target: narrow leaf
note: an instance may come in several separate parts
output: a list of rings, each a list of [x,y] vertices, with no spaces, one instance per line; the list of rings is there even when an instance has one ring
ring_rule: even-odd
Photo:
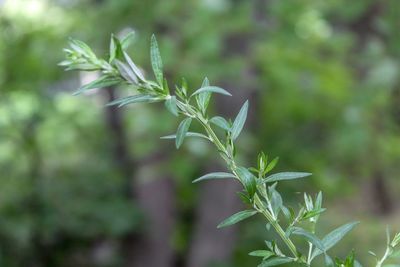
[[[87,90],[98,88],[102,88],[112,86],[118,84],[122,82],[122,80],[118,78],[107,76],[103,76],[99,78],[79,88],[73,95],[77,95],[82,93]]]
[[[280,172],[282,173],[278,173],[268,176],[265,180],[265,182],[274,182],[284,180],[290,180],[294,179],[303,178],[312,175],[311,173],[299,172]]]
[[[227,131],[231,130],[230,129],[230,126],[228,122],[227,122],[225,118],[218,116],[216,116],[212,118],[211,117],[210,122]]]
[[[166,108],[170,111],[173,115],[178,116],[178,109],[177,105],[176,96],[171,96],[171,98],[167,99],[165,103]]]
[[[244,210],[233,215],[226,219],[217,226],[217,228],[220,228],[229,226],[246,219],[256,214],[258,212],[254,210]]]
[[[157,41],[155,35],[153,34],[151,38],[151,46],[150,50],[151,62],[152,68],[156,78],[160,86],[162,86],[163,82],[163,68],[161,56],[159,50]]]
[[[203,87],[195,91],[192,95],[193,96],[200,94],[205,92],[218,93],[223,95],[232,96],[230,93],[223,89],[219,87],[213,86],[205,86],[207,87]]]
[[[110,56],[109,58],[109,62],[112,63],[115,59],[122,60],[123,56],[123,50],[121,44],[119,40],[116,36],[112,35],[111,38],[109,52]]]
[[[238,137],[242,130],[245,123],[247,117],[248,107],[248,101],[246,101],[240,110],[234,121],[231,131],[232,135],[232,139],[234,140]]]
[[[326,251],[327,251],[335,245],[350,231],[360,222],[352,222],[347,224],[346,224],[334,230],[325,236],[322,240],[323,245]],[[322,252],[321,250],[316,248],[313,252],[311,259],[321,254]]]
[[[325,251],[325,248],[321,240],[313,234],[307,231],[302,228],[298,227],[293,227],[292,234],[302,236],[308,241],[314,245],[314,246],[322,251]]]
[[[253,197],[256,191],[256,177],[249,171],[246,168],[242,167],[238,167],[236,170],[237,173],[241,182],[245,188],[251,199]]]
[[[310,211],[306,211],[302,217],[303,221],[304,220],[312,218],[317,217],[323,212],[327,209],[324,208],[319,208],[321,209],[315,209]]]
[[[205,135],[200,133],[192,132],[187,132],[185,137],[198,137],[203,138],[209,140],[211,140]],[[172,135],[171,135],[160,137],[160,139],[176,139],[176,135],[174,134]]]
[[[130,32],[122,38],[121,42],[121,46],[123,50],[125,50],[134,42],[135,38],[135,33],[136,32],[132,31]]]
[[[275,258],[270,258],[262,262],[258,267],[267,267],[281,265],[287,263],[293,262],[293,259],[289,258],[279,257],[273,257]]]
[[[274,189],[272,190],[271,191],[271,205],[273,213],[275,216],[277,218],[281,209],[282,209],[283,203],[283,201],[281,195]]]
[[[250,256],[259,257],[263,257],[265,259],[270,257],[274,255],[274,253],[270,251],[266,250],[255,250],[257,251],[253,251],[249,253]]]
[[[128,104],[139,103],[152,103],[160,101],[162,99],[153,96],[147,95],[133,95],[135,96],[130,96],[123,98],[115,100],[107,104],[107,106],[119,105],[117,106],[120,107],[124,106]]]
[[[125,59],[131,69],[135,74],[141,81],[145,81],[145,79],[141,71],[134,63],[130,57],[126,52],[123,52]]]
[[[122,62],[117,59],[114,60],[114,61],[117,68],[119,72],[124,79],[130,83],[135,84],[139,83],[138,82],[138,79],[136,75],[128,65]]]
[[[175,141],[176,145],[176,148],[178,148],[182,145],[184,138],[185,138],[189,128],[192,121],[192,119],[191,118],[187,118],[183,120],[178,127],[178,128]]]
[[[210,173],[202,176],[192,181],[192,183],[194,183],[205,180],[216,179],[223,179],[232,178],[236,178],[236,176],[231,173],[221,172],[213,172],[215,173]]]
[[[203,114],[205,114],[206,111],[211,97],[211,92],[204,92],[197,95],[196,98],[197,103]],[[201,86],[202,88],[205,87],[209,86],[209,81],[207,77],[203,80],[202,86]]]
[[[275,157],[267,166],[265,170],[265,173],[267,173],[273,169],[277,164],[279,160],[279,157]]]

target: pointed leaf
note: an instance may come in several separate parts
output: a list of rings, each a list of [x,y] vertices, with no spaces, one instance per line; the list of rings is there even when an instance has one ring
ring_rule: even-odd
[[[273,213],[275,216],[275,218],[277,218],[281,209],[282,209],[283,203],[283,201],[281,195],[274,189],[272,190],[271,191],[271,205],[273,212]]]
[[[166,107],[173,115],[178,116],[178,109],[177,105],[176,96],[171,96],[170,98],[166,100],[165,105]]]
[[[275,258],[270,258],[262,262],[258,267],[267,267],[281,265],[287,263],[293,262],[293,259],[289,258],[279,257],[273,257]]]
[[[115,59],[122,60],[123,56],[123,52],[121,44],[119,40],[116,36],[112,35],[111,38],[109,52],[110,56],[109,58],[109,62],[112,63]]]
[[[156,78],[160,86],[162,86],[163,82],[163,66],[162,61],[157,42],[155,35],[153,34],[151,38],[151,51],[150,49],[151,62],[152,68]]]
[[[202,176],[192,181],[192,183],[194,183],[205,180],[215,179],[219,179],[236,178],[236,176],[231,173],[221,172],[213,172],[215,173],[210,173]]]
[[[229,131],[231,127],[230,126],[228,122],[227,122],[225,118],[218,116],[216,116],[212,118],[211,117],[210,122],[227,131]]]
[[[248,107],[248,101],[246,101],[240,110],[237,116],[236,117],[231,130],[232,135],[232,139],[234,140],[238,137],[242,130],[245,123],[247,117]]]
[[[145,79],[140,69],[136,66],[132,60],[126,52],[123,52],[125,59],[131,69],[140,80],[144,82],[145,80]]]
[[[119,108],[128,104],[139,103],[152,103],[156,102],[161,101],[161,99],[153,96],[147,95],[133,95],[135,96],[130,96],[123,98],[115,100],[107,104],[106,106],[109,106],[118,105]]]
[[[211,92],[204,92],[197,95],[196,98],[197,103],[203,114],[205,114],[206,111],[211,97]],[[202,86],[201,86],[202,88],[205,87],[209,86],[209,81],[207,77],[203,80]]]
[[[127,81],[132,84],[136,84],[138,83],[138,79],[136,75],[128,65],[122,62],[117,59],[114,60],[114,61],[117,68],[121,76]]]
[[[175,141],[176,145],[176,148],[178,148],[182,145],[184,138],[185,138],[189,128],[192,121],[192,119],[191,118],[187,118],[183,120],[178,127],[178,128]]]
[[[258,212],[254,210],[244,210],[233,215],[226,219],[217,226],[217,228],[220,228],[229,226],[246,219],[256,214]]]
[[[109,76],[103,76],[99,78],[79,88],[73,95],[77,95],[82,93],[87,90],[98,88],[102,88],[112,86],[118,84],[122,82],[122,80],[118,78]]]
[[[225,90],[219,87],[215,86],[205,86],[207,87],[203,87],[195,91],[192,95],[193,96],[206,92],[217,93],[224,95],[231,96],[231,94]]]
[[[275,157],[267,166],[265,170],[265,173],[267,173],[273,169],[277,164],[279,160],[279,157]]]
[[[270,251],[266,250],[255,250],[257,251],[253,251],[249,253],[250,256],[259,257],[263,257],[265,259],[270,257],[274,255],[274,253]]]
[[[301,172],[280,172],[282,173],[278,173],[268,176],[269,177],[265,178],[265,182],[274,182],[284,180],[290,180],[294,179],[303,178],[312,175],[311,173]]]
[[[347,224],[346,224],[338,228],[337,228],[325,236],[322,240],[323,245],[326,251],[327,251],[335,245],[350,231],[360,222],[352,222]],[[313,252],[311,259],[321,254],[322,252],[320,249],[316,248]]]
[[[243,167],[239,167],[235,170],[238,175],[241,182],[245,188],[251,199],[253,197],[256,191],[256,177],[249,171],[245,168]]]
[[[321,240],[312,233],[311,233],[307,231],[302,228],[298,227],[293,227],[292,234],[302,236],[308,241],[314,245],[314,246],[322,251],[326,250]]]
[[[315,209],[308,211],[306,211],[303,215],[301,219],[304,220],[312,218],[317,217],[323,212],[327,209],[324,208],[319,208],[321,209]]]
[[[122,38],[121,42],[121,46],[123,50],[125,50],[134,42],[135,38],[135,33],[136,32],[132,31],[130,32]]]
[[[209,140],[211,140],[205,135],[200,133],[192,132],[187,132],[185,137],[198,137],[203,138]],[[173,135],[169,135],[161,137],[159,138],[162,139],[176,139],[176,135],[174,133]]]

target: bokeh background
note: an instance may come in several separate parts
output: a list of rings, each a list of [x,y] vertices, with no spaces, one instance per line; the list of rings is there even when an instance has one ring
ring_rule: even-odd
[[[324,192],[326,212],[318,229],[320,235],[348,221],[361,220],[361,224],[334,249],[334,254],[343,257],[353,248],[361,262],[368,267],[374,259],[366,253],[369,249],[381,254],[385,244],[385,226],[400,230],[399,202],[400,184],[400,34],[400,0],[362,0],[356,1],[333,0],[28,0],[0,0],[0,266],[11,267],[71,267],[129,267],[202,267],[255,266],[259,261],[246,255],[250,251],[262,248],[264,239],[274,238],[261,219],[250,220],[228,229],[217,230],[215,226],[226,217],[243,208],[235,193],[239,188],[237,184],[221,181],[192,185],[191,180],[209,171],[224,170],[212,147],[200,141],[187,139],[181,150],[176,151],[173,143],[158,138],[175,131],[178,120],[164,111],[163,105],[138,105],[120,109],[104,107],[105,103],[127,93],[117,89],[104,89],[85,96],[72,96],[72,92],[82,84],[93,79],[92,75],[65,72],[56,65],[63,59],[62,50],[71,36],[90,44],[100,56],[107,54],[110,33],[123,34],[132,30],[136,31],[136,40],[129,50],[132,57],[150,76],[149,43],[151,33],[157,34],[167,76],[171,85],[186,76],[191,88],[198,88],[206,75],[214,84],[228,89],[235,96],[228,100],[217,97],[211,108],[213,112],[233,117],[246,98],[250,100],[250,117],[239,140],[240,161],[247,166],[254,165],[258,151],[263,150],[272,157],[279,156],[281,161],[275,170],[309,171],[315,174],[309,179],[279,185],[293,207],[303,198],[299,192]]]

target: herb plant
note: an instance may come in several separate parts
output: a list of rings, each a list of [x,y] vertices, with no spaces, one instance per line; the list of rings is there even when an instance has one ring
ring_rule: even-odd
[[[227,172],[220,172],[208,173],[192,181],[197,182],[212,179],[235,179],[242,184],[243,190],[237,193],[248,208],[229,217],[219,224],[218,228],[226,227],[235,224],[258,214],[265,217],[267,229],[273,228],[287,248],[282,250],[274,240],[265,242],[265,247],[248,253],[249,255],[261,258],[260,267],[283,265],[289,263],[296,263],[302,266],[313,266],[313,260],[320,256],[324,258],[325,266],[341,266],[348,267],[361,265],[355,258],[352,251],[344,261],[337,259],[333,260],[327,252],[359,223],[353,222],[340,226],[321,238],[317,236],[317,226],[320,216],[326,209],[322,207],[322,192],[313,197],[304,192],[304,200],[297,212],[291,207],[285,206],[283,199],[277,188],[280,181],[298,179],[308,177],[312,173],[300,172],[283,172],[271,174],[278,161],[278,157],[270,160],[264,152],[259,153],[257,161],[257,167],[247,168],[236,162],[235,157],[236,152],[235,143],[245,125],[249,104],[246,100],[233,121],[219,116],[210,116],[207,111],[212,94],[220,94],[230,97],[230,93],[224,89],[210,84],[209,80],[205,78],[200,88],[192,92],[189,89],[187,82],[183,79],[180,85],[175,87],[174,91],[170,90],[166,79],[163,74],[163,66],[155,35],[151,37],[150,58],[155,80],[148,80],[140,69],[127,53],[126,49],[131,42],[133,34],[128,34],[125,38],[119,39],[115,36],[111,37],[110,48],[108,59],[98,58],[89,46],[80,41],[71,39],[70,48],[65,49],[66,59],[59,64],[68,70],[95,71],[101,72],[101,77],[79,88],[76,95],[93,89],[125,84],[137,89],[137,94],[116,100],[108,104],[120,107],[135,103],[147,103],[164,102],[166,109],[175,116],[182,119],[175,134],[162,137],[164,139],[175,139],[176,149],[182,145],[186,137],[203,138],[214,145],[227,166]],[[387,249],[381,258],[370,252],[376,259],[376,267],[382,267],[387,259],[393,255],[400,242],[400,232],[392,240],[387,230]],[[294,243],[293,236],[298,236],[308,247],[308,251],[299,251],[301,246]],[[203,133],[189,131],[193,122],[202,125]],[[225,135],[217,135],[215,128],[221,128]]]

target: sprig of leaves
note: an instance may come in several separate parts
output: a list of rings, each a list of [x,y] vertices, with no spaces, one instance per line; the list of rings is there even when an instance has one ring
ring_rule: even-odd
[[[326,266],[354,267],[361,266],[352,253],[343,261],[339,259],[334,260],[328,255],[328,251],[356,226],[358,222],[349,223],[335,229],[320,239],[317,232],[317,224],[320,216],[326,210],[322,206],[322,192],[318,193],[314,200],[309,194],[304,194],[304,201],[297,212],[291,207],[285,205],[284,199],[277,189],[279,182],[308,177],[312,173],[300,172],[281,172],[270,174],[278,162],[278,157],[269,161],[268,156],[263,152],[259,153],[257,160],[257,167],[248,168],[238,165],[235,159],[236,152],[235,143],[243,129],[246,121],[250,102],[246,100],[233,120],[218,115],[208,116],[208,106],[213,93],[230,96],[229,91],[211,84],[206,77],[201,86],[190,94],[187,82],[183,78],[180,85],[175,85],[175,91],[171,92],[163,72],[163,66],[158,44],[154,34],[151,38],[150,47],[151,64],[156,81],[146,79],[142,71],[125,50],[134,38],[134,34],[129,34],[120,40],[115,36],[111,35],[110,48],[107,60],[98,58],[89,46],[80,41],[71,39],[69,48],[65,49],[66,59],[59,64],[68,70],[97,71],[101,73],[99,78],[79,88],[75,94],[80,94],[96,88],[101,88],[123,84],[131,86],[136,89],[137,94],[113,101],[107,105],[116,105],[120,107],[135,103],[151,103],[164,101],[166,109],[181,120],[176,133],[166,136],[162,139],[175,139],[175,144],[178,149],[182,146],[186,137],[202,138],[209,141],[216,146],[218,153],[226,162],[228,171],[205,174],[192,182],[197,182],[214,179],[234,179],[242,184],[243,190],[237,194],[249,208],[236,213],[219,224],[218,228],[230,226],[258,214],[264,216],[267,221],[267,229],[273,228],[288,249],[283,250],[279,248],[275,240],[265,242],[266,248],[253,251],[249,255],[261,258],[261,267],[274,266],[295,262],[304,266],[311,266],[314,259],[320,255],[324,256]],[[391,240],[388,234],[387,249],[384,256],[377,262],[376,267],[381,267],[384,261],[393,255],[394,250],[400,242],[400,233]],[[302,252],[292,239],[295,235],[309,247],[308,252]],[[189,132],[193,123],[197,123],[204,128],[204,133]],[[214,131],[215,126],[224,132],[220,136]]]

